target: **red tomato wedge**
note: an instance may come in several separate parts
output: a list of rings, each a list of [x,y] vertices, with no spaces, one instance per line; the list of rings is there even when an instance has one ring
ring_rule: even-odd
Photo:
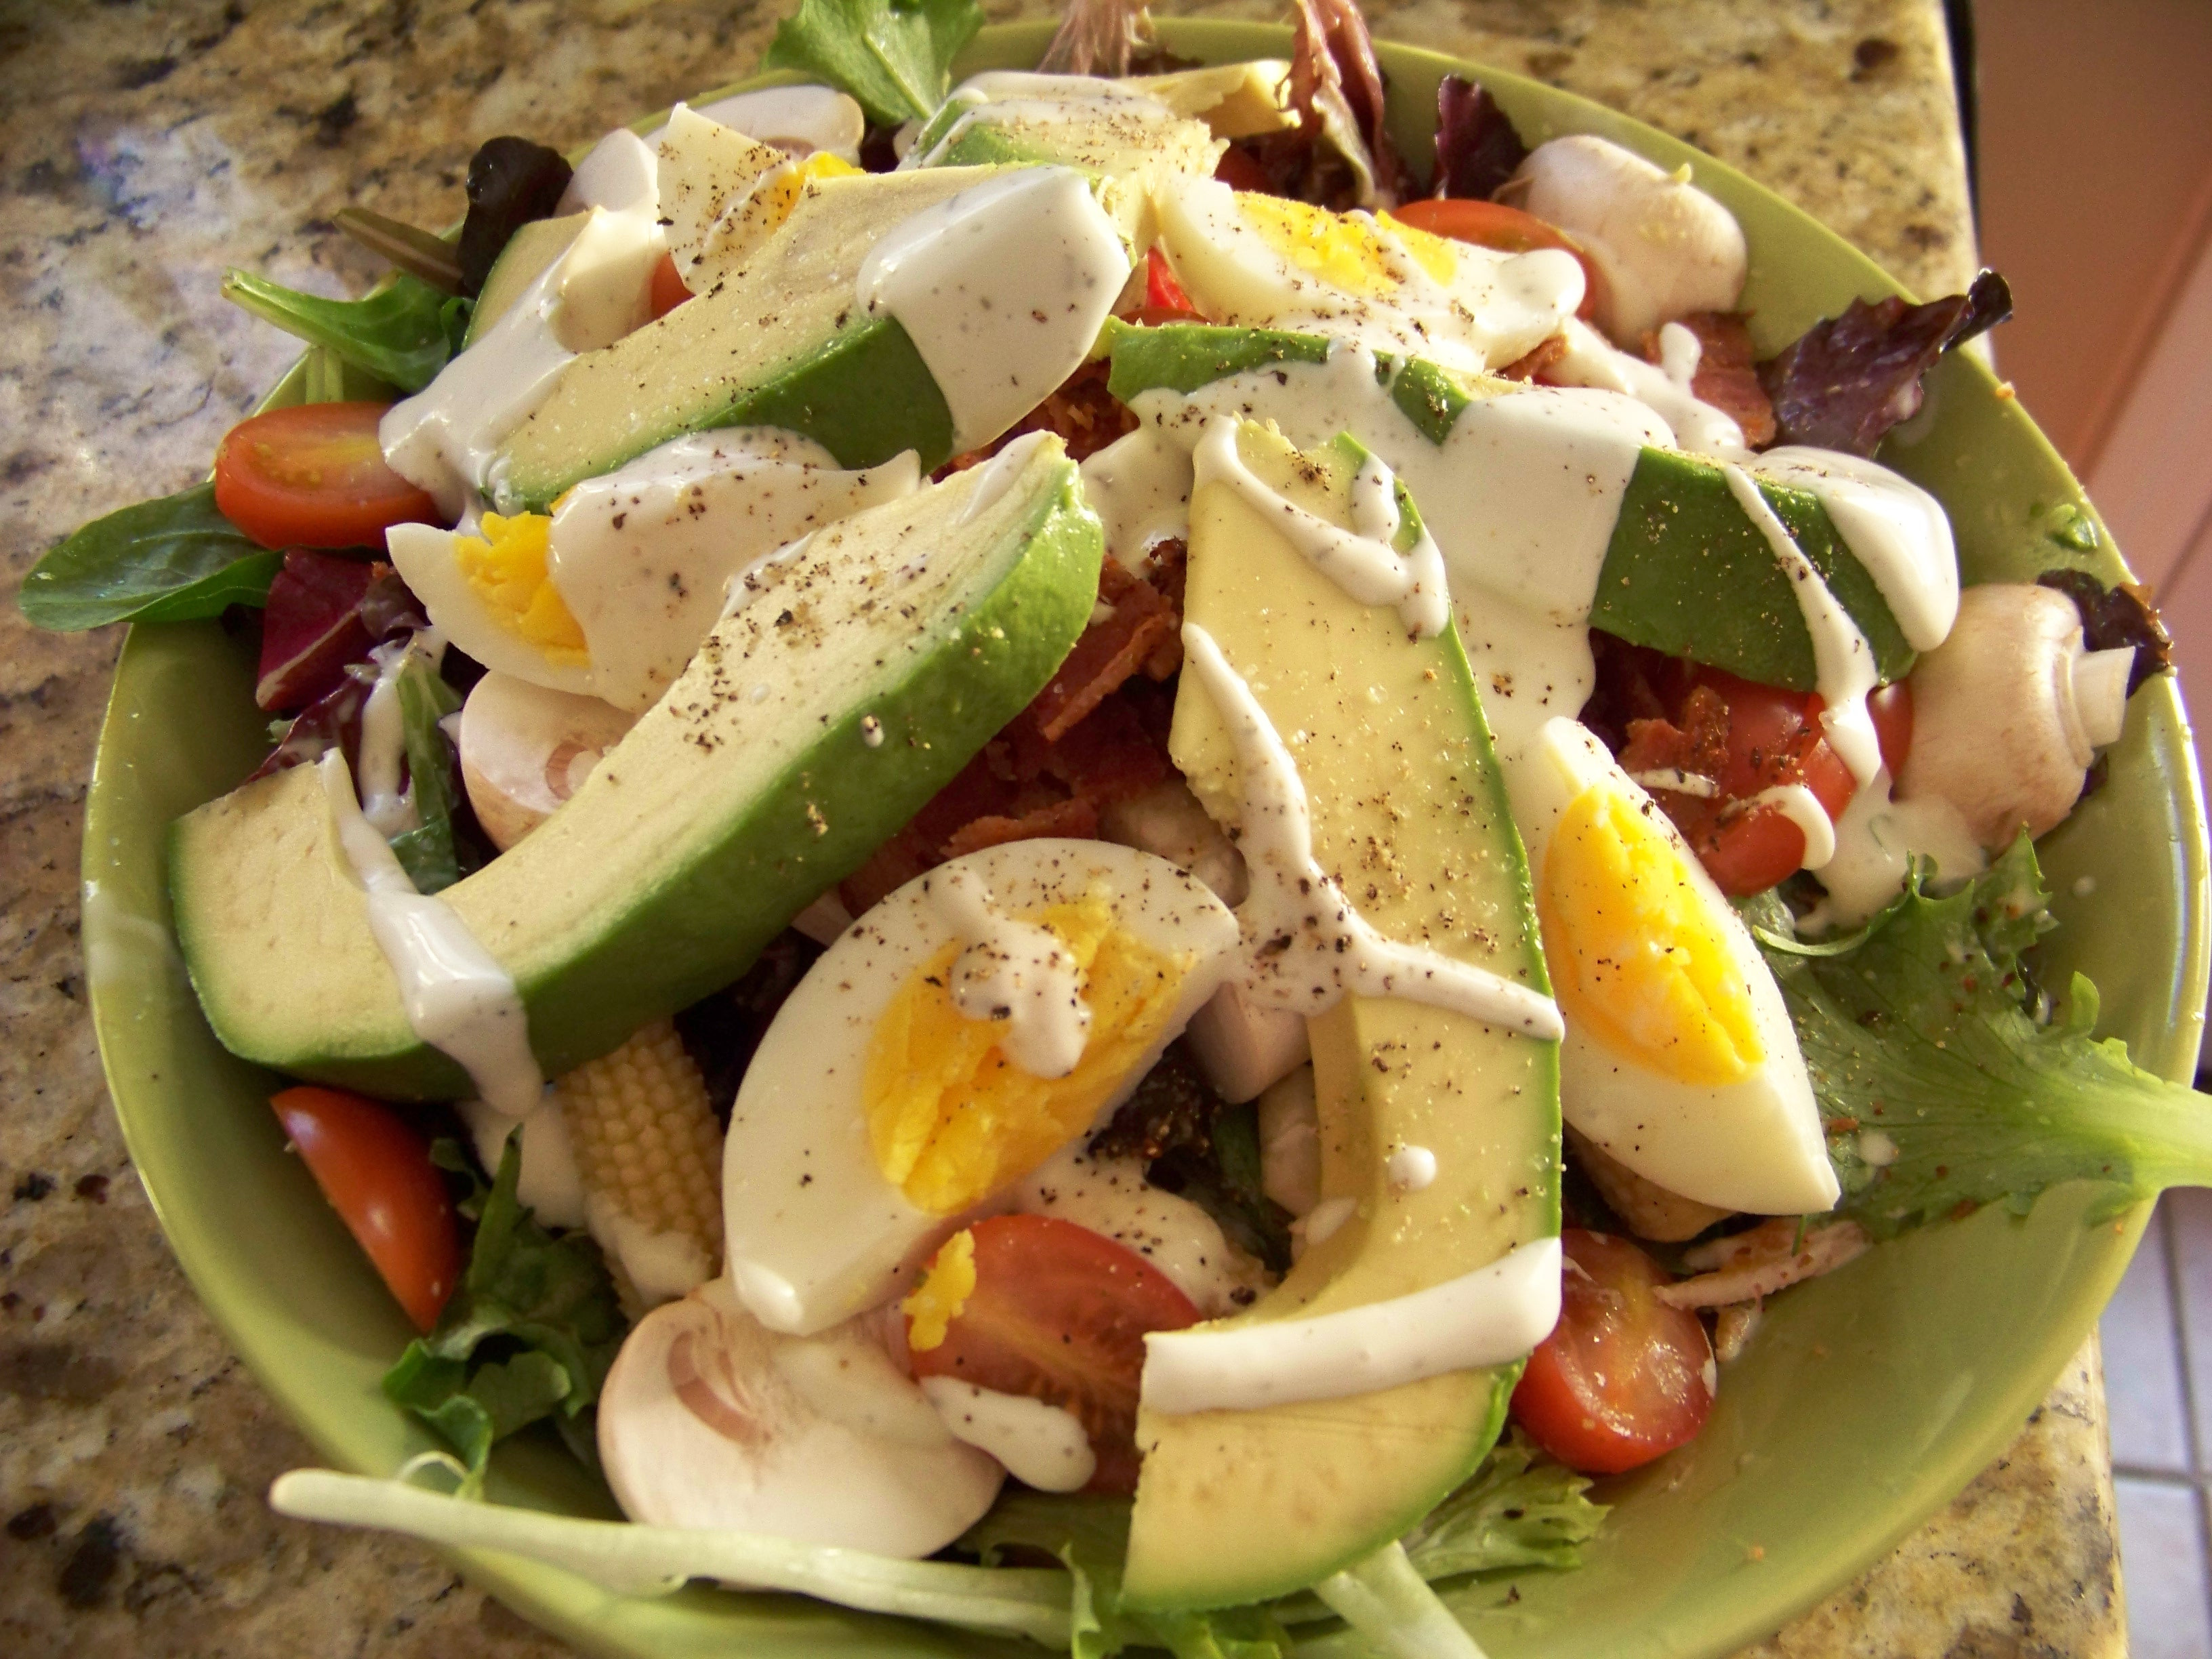
[[[1474,198],[1434,198],[1414,201],[1389,210],[1390,216],[1416,229],[1503,252],[1526,252],[1542,248],[1557,248],[1572,253],[1583,268],[1586,291],[1577,314],[1586,321],[1595,312],[1600,298],[1608,292],[1606,276],[1594,260],[1569,236],[1538,216],[1504,204]]]
[[[385,404],[356,402],[295,405],[253,416],[230,429],[219,447],[214,473],[217,508],[240,531],[266,548],[381,546],[386,528],[403,522],[442,522],[432,497],[390,469],[376,436]]]
[[[1198,313],[1188,295],[1176,278],[1159,247],[1156,246],[1147,251],[1146,304],[1146,308],[1186,313],[1195,319]]]
[[[1660,1303],[1650,1293],[1668,1279],[1650,1255],[1626,1239],[1570,1228],[1561,1237],[1566,1257],[1560,1323],[1531,1357],[1512,1397],[1512,1413],[1531,1436],[1558,1460],[1588,1474],[1610,1474],[1636,1468],[1692,1439],[1703,1427],[1713,1403],[1716,1372],[1710,1343],[1698,1315]]]
[[[653,319],[657,319],[693,297],[678,270],[672,254],[665,253],[652,270],[649,290],[649,304]]]
[[[1755,684],[1716,668],[1692,670],[1668,722],[1642,723],[1620,759],[1630,772],[1680,766],[1712,776],[1721,790],[1717,799],[1702,799],[1662,792],[1662,802],[1717,884],[1728,894],[1740,896],[1764,891],[1801,867],[1806,850],[1803,830],[1776,806],[1745,804],[1769,787],[1802,783],[1834,821],[1856,793],[1856,781],[1827,741],[1820,717],[1825,706],[1820,696]],[[1868,703],[1884,763],[1895,776],[1909,752],[1913,718],[1909,688],[1901,682],[1871,693]],[[1723,751],[1717,763],[1701,752],[1701,743],[1717,729]]]
[[[1053,1218],[1018,1214],[991,1218],[973,1225],[975,1285],[939,1346],[911,1353],[915,1376],[949,1376],[999,1392],[1024,1395],[1066,1409],[1081,1422],[1090,1438],[1097,1467],[1086,1492],[1126,1495],[1134,1492],[1139,1462],[1133,1437],[1146,1332],[1182,1328],[1199,1322],[1197,1308],[1167,1277],[1129,1249],[1084,1227]]]
[[[271,1102],[291,1143],[417,1329],[430,1331],[461,1274],[462,1257],[454,1212],[441,1176],[430,1160],[424,1139],[390,1109],[361,1096],[320,1086],[296,1086],[273,1096]]]

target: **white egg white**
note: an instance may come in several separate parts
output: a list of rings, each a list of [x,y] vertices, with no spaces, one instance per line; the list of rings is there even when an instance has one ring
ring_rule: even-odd
[[[1231,969],[1240,933],[1235,916],[1203,885],[1164,860],[1131,848],[1091,841],[1044,839],[1017,842],[958,859],[891,894],[854,923],[819,960],[780,1011],[750,1064],[735,1103],[725,1146],[724,1184],[727,1275],[744,1304],[769,1328],[803,1334],[821,1330],[905,1291],[942,1240],[975,1217],[1013,1206],[1024,1170],[1009,1171],[1006,1186],[965,1214],[937,1216],[915,1206],[883,1174],[871,1145],[862,1085],[870,1042],[890,1000],[921,966],[959,936],[930,890],[953,871],[970,872],[1002,909],[1016,915],[1100,893],[1112,907],[1117,926],[1154,951],[1189,956],[1193,963],[1154,1043],[1137,1058],[1099,1115],[1109,1115]]]
[[[1176,276],[1199,308],[1213,321],[1302,331],[1358,340],[1377,349],[1413,353],[1449,367],[1478,371],[1512,362],[1557,331],[1582,301],[1583,271],[1572,256],[1557,250],[1509,254],[1455,244],[1456,273],[1440,283],[1400,248],[1391,258],[1395,286],[1385,294],[1359,295],[1344,291],[1302,270],[1275,249],[1242,213],[1236,192],[1218,180],[1205,178],[1163,192],[1158,204],[1161,241]]]
[[[1576,1022],[1570,1009],[1560,1057],[1562,1109],[1567,1121],[1630,1169],[1670,1191],[1721,1208],[1768,1215],[1824,1212],[1836,1202],[1839,1190],[1826,1149],[1819,1109],[1778,987],[1741,921],[1674,827],[1589,730],[1572,720],[1553,718],[1510,778],[1512,811],[1528,850],[1532,876],[1540,890],[1553,830],[1567,806],[1587,788],[1601,783],[1640,807],[1674,854],[1679,877],[1708,909],[1747,988],[1754,1030],[1765,1057],[1752,1075],[1723,1085],[1685,1083],[1617,1053]]]
[[[806,438],[772,428],[733,428],[685,435],[650,451],[616,471],[577,485],[553,514],[547,576],[583,632],[589,661],[558,663],[520,635],[471,588],[454,559],[455,532],[421,525],[396,526],[386,536],[394,566],[454,645],[492,669],[549,689],[594,697],[635,714],[651,707],[679,674],[721,613],[730,585],[798,538],[860,509],[911,493],[921,483],[917,459],[910,451],[868,471],[841,471],[828,451]]]

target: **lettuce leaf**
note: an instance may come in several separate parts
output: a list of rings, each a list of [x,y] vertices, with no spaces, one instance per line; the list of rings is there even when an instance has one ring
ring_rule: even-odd
[[[1932,896],[1918,871],[1904,895],[1849,950],[1819,957],[1790,949],[1788,913],[1773,899],[1750,916],[1788,1004],[1829,1131],[1829,1151],[1845,1194],[1838,1210],[1881,1239],[1929,1221],[2002,1200],[2021,1213],[2048,1187],[2075,1179],[2110,1182],[2113,1210],[2177,1184],[2212,1184],[2212,1100],[2136,1067],[2120,1041],[2094,1037],[2099,1004],[2094,986],[2076,974],[2059,1009],[2034,984],[2029,948],[2055,924],[2032,845],[2024,836],[1982,876],[1947,897]]]
[[[283,562],[283,554],[263,549],[230,523],[215,505],[212,483],[204,483],[173,495],[133,504],[85,525],[51,549],[30,570],[20,588],[16,604],[33,625],[53,631],[79,631],[119,621],[173,622],[220,616],[231,604],[261,606]]]
[[[225,274],[221,292],[234,303],[313,345],[320,346],[379,380],[410,394],[427,386],[459,349],[471,305],[405,273],[398,274],[389,285],[360,300],[338,301],[293,290],[235,268]]]
[[[551,1417],[572,1448],[585,1455],[590,1438],[577,1432],[579,1415],[595,1400],[627,1328],[602,1258],[588,1237],[577,1234],[554,1235],[538,1224],[515,1196],[520,1167],[519,1139],[509,1139],[492,1188],[483,1194],[468,1268],[432,1333],[412,1342],[382,1382],[388,1396],[434,1427],[462,1453],[472,1478],[480,1478],[493,1443],[531,1423]]]
[[[1591,1480],[1544,1456],[1516,1426],[1494,1448],[1474,1477],[1443,1502],[1405,1540],[1413,1568],[1428,1580],[1509,1569],[1536,1567],[1565,1571],[1581,1565],[1581,1547],[1596,1535],[1609,1509],[1586,1498]]]
[[[764,69],[796,70],[842,88],[855,99],[873,121],[890,126],[930,116],[949,91],[951,62],[981,26],[982,10],[973,0],[802,0],[796,15],[781,22],[762,63]]]
[[[411,655],[396,675],[394,690],[398,704],[409,781],[418,825],[392,838],[392,849],[419,892],[430,895],[454,884],[474,861],[455,832],[454,811],[459,794],[457,749],[439,722],[461,708],[461,697],[425,658]]]

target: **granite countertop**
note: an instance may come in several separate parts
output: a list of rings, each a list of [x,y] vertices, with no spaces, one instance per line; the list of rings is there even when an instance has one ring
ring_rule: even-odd
[[[38,555],[76,522],[201,477],[217,439],[291,360],[291,343],[220,302],[216,280],[229,264],[321,292],[358,291],[380,268],[333,231],[328,215],[349,201],[421,223],[453,216],[467,156],[483,137],[514,130],[564,147],[752,67],[783,5],[684,1],[214,0],[58,8],[0,0],[0,589],[9,597]],[[28,1654],[403,1658],[466,1651],[500,1659],[564,1651],[409,1543],[278,1522],[262,1504],[270,1478],[313,1456],[235,1361],[173,1264],[121,1146],[85,1018],[76,881],[86,775],[119,629],[64,638],[30,631],[9,601],[0,620],[0,1651]],[[1933,0],[1370,0],[1378,33],[1496,62],[1609,103],[1697,143],[1797,200],[1922,293],[1955,290],[1973,264],[1942,8]],[[2124,1649],[2100,1382],[2093,1341],[2007,1455],[1887,1563],[1757,1650],[1778,1656],[2118,1655]],[[1262,3],[1160,9],[1273,18]],[[994,19],[1055,10],[999,0]]]

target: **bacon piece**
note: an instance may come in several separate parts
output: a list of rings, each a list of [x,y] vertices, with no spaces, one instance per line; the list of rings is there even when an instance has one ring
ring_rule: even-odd
[[[1729,712],[1725,700],[1710,686],[1697,686],[1685,698],[1679,725],[1663,719],[1637,719],[1627,722],[1628,742],[1619,757],[1623,769],[1630,773],[1674,769],[1717,778],[1726,763],[1730,727]]]
[[[964,825],[946,842],[944,850],[948,859],[1021,840],[1049,837],[1096,838],[1097,825],[1097,806],[1085,799],[1074,798],[1032,811],[1018,817],[994,815],[977,818]]]
[[[1735,418],[1749,447],[1757,450],[1772,443],[1778,432],[1774,406],[1759,377],[1747,317],[1738,313],[1700,312],[1672,319],[1695,334],[1700,344],[1699,363],[1691,383],[1692,395]],[[1655,363],[1661,361],[1657,331],[1646,333],[1642,343],[1644,358]]]
[[[1071,459],[1080,462],[1136,428],[1139,418],[1107,389],[1110,362],[1102,359],[1083,365],[1005,434],[985,446],[954,457],[932,476],[938,481],[992,458],[1015,439],[1033,431],[1048,430],[1060,437]]]
[[[1566,355],[1566,343],[1563,333],[1547,337],[1519,359],[1495,371],[1502,378],[1521,381],[1531,381],[1549,384],[1544,380],[1545,373]]]

